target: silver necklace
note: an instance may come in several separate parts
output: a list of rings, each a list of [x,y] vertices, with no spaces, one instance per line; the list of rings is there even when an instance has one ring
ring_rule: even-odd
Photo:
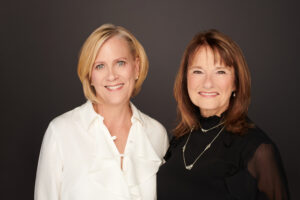
[[[194,162],[189,165],[186,164],[185,153],[186,146],[188,142],[190,137],[193,130],[193,128],[190,132],[189,135],[185,144],[182,148],[183,159],[185,167],[187,170],[191,170],[192,169],[194,165],[198,160],[204,153],[205,152],[211,147],[211,145],[217,138],[223,130],[226,127],[224,126],[223,126],[218,133],[213,139],[205,148],[198,156],[194,161]]]
[[[205,128],[200,127],[201,131],[204,133],[205,133],[218,127],[225,123],[225,121],[224,121],[220,123],[215,126],[212,127],[208,129],[203,129]],[[199,125],[201,126],[201,124]]]

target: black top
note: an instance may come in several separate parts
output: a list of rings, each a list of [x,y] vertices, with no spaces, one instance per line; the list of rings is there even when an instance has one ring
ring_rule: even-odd
[[[210,148],[200,157],[191,170],[187,170],[184,165],[182,148],[186,142],[189,135],[189,133],[177,139],[173,138],[170,143],[170,146],[165,157],[166,163],[161,166],[157,175],[157,186],[158,200],[195,199],[215,200],[236,199],[242,200],[271,199],[289,199],[287,183],[286,178],[279,153],[273,142],[259,128],[255,127],[248,130],[248,132],[242,136],[236,135],[224,130],[220,134],[212,144]],[[223,127],[221,126],[205,133],[200,130],[192,131],[185,152],[186,164],[189,165],[194,162],[197,157],[213,139]],[[203,128],[207,129],[216,125],[220,122],[220,118],[216,116],[207,118],[199,117],[200,123]]]

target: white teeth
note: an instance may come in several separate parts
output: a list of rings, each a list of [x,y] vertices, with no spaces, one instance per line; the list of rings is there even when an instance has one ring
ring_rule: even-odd
[[[217,93],[212,93],[200,92],[201,95],[212,96],[217,95]]]
[[[111,90],[115,90],[120,88],[124,85],[122,84],[118,84],[120,85],[110,86],[104,86],[107,88]]]

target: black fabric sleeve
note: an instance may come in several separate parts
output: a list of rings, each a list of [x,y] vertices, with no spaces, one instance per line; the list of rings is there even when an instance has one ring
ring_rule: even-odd
[[[258,146],[253,154],[252,158],[249,159],[247,166],[249,172],[257,181],[257,186],[260,192],[265,194],[269,200],[284,200],[289,199],[288,187],[285,175],[279,153],[276,148],[272,143],[267,144],[263,143]]]

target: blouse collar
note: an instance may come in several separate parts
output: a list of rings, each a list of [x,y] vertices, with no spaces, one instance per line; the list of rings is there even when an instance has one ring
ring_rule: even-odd
[[[84,127],[88,130],[94,122],[95,121],[98,119],[103,123],[104,117],[99,114],[94,110],[92,102],[89,99],[86,103],[79,107],[80,110],[81,108],[81,120],[83,123]],[[144,122],[140,111],[136,108],[132,102],[130,102],[130,106],[132,111],[131,123],[139,122],[143,127],[144,123]]]
[[[220,115],[222,116],[212,115],[214,116],[204,117],[202,116],[200,112],[198,115],[198,120],[202,128],[207,129],[212,127],[216,125],[224,118],[225,112],[224,112]]]

